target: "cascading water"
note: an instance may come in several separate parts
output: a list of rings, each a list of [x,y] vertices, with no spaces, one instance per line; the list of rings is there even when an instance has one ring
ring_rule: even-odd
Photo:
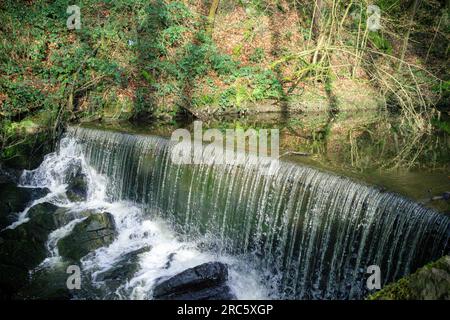
[[[141,205],[124,200],[118,201],[116,197],[107,196],[116,192],[111,187],[115,180],[100,174],[88,164],[82,148],[78,140],[72,137],[61,138],[58,151],[47,155],[38,169],[23,172],[20,183],[21,187],[47,187],[51,192],[44,197],[35,201],[19,215],[19,220],[7,228],[14,228],[29,221],[27,215],[31,207],[39,203],[48,202],[67,209],[76,216],[85,211],[107,211],[113,215],[118,235],[116,240],[108,246],[100,248],[81,259],[84,280],[80,291],[75,291],[75,298],[88,299],[151,299],[153,287],[159,279],[172,276],[187,269],[209,261],[221,261],[229,266],[229,286],[238,299],[263,299],[273,295],[260,282],[261,276],[252,266],[229,255],[216,253],[203,249],[207,243],[205,239],[190,239],[185,241],[176,235],[168,224],[156,215],[148,215]],[[112,290],[104,281],[98,279],[98,275],[113,268],[125,254],[148,246],[150,250],[139,255],[139,268],[131,279],[120,279],[120,285]],[[59,254],[57,246],[58,240],[69,234],[75,225],[84,219],[82,217],[71,221],[62,227],[50,233],[46,244],[50,255],[31,273],[32,278],[36,272],[63,264],[63,260]],[[88,179],[88,196],[86,201],[78,202],[70,202],[65,195],[68,172],[80,166]],[[92,280],[86,284],[86,279]]]
[[[154,136],[134,135],[88,128],[69,128],[67,137],[80,146],[83,159],[100,174],[108,178],[106,197],[110,202],[130,201],[171,222],[181,235],[200,235],[208,240],[221,255],[233,255],[257,265],[266,283],[277,290],[279,298],[328,299],[363,298],[366,293],[367,266],[380,265],[383,284],[387,283],[411,272],[424,264],[449,252],[450,218],[396,194],[386,192],[308,167],[283,162],[273,175],[267,175],[250,161],[237,165],[200,164],[184,165],[172,163],[170,154],[174,145],[166,139]]]

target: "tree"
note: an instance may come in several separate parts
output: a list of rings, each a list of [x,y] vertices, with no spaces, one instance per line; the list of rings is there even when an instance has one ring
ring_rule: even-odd
[[[220,3],[220,0],[213,0],[210,7],[208,17],[208,22],[207,33],[211,36],[212,36],[214,27],[215,19],[216,14]]]
[[[403,61],[405,57],[405,54],[407,50],[409,40],[412,27],[413,27],[415,15],[420,3],[420,0],[414,0],[413,6],[411,11],[409,23],[409,27],[405,36],[402,50],[400,58],[398,67],[398,71],[400,71],[402,66]]]

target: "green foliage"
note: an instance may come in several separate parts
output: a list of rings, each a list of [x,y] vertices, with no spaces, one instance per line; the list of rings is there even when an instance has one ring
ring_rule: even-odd
[[[149,88],[147,87],[137,88],[135,107],[134,105],[134,117],[142,118],[143,117],[147,118],[150,117],[155,107],[153,100],[151,98],[152,96]]]
[[[198,44],[190,42],[183,48],[183,52],[177,64],[180,71],[179,76],[179,80],[186,80],[186,78],[194,78],[200,76],[205,75],[210,67],[207,63],[210,52],[210,45],[207,43],[202,43]]]
[[[217,104],[217,99],[215,95],[209,94],[202,94],[197,97],[195,97],[193,102],[195,106],[209,106]]]
[[[369,39],[372,44],[379,50],[383,52],[388,54],[392,54],[392,49],[393,51],[392,45],[383,35],[382,33],[376,32],[370,32],[369,35]]]
[[[434,85],[432,89],[433,91],[441,96],[441,101],[445,102],[450,100],[450,80],[446,80],[448,81],[444,81],[437,83],[439,84]]]
[[[26,82],[16,82],[10,81],[6,79],[0,79],[0,92],[1,92],[7,95],[7,99],[3,103],[1,111],[2,116],[7,117],[5,118],[15,117],[21,114],[26,114],[30,108],[38,109],[44,105],[46,99],[44,94],[39,90],[31,86]]]
[[[436,118],[431,121],[433,122],[431,122],[434,127],[443,131],[447,133],[448,134],[450,134],[450,121],[446,121],[439,119]]]
[[[165,41],[165,45],[168,46],[173,46],[179,44],[184,34],[187,30],[184,26],[176,25],[169,27],[162,32],[163,38]]]
[[[228,80],[233,80],[230,87],[224,90],[220,95],[219,104],[222,108],[235,107],[240,107],[247,102],[255,102],[267,99],[278,99],[282,97],[282,88],[281,84],[274,73],[270,70],[262,70],[258,68],[250,67],[245,67],[237,70],[230,76]]]
[[[256,38],[260,15],[271,17],[273,13],[282,14],[294,9],[301,18],[296,27],[280,32],[280,39],[282,43],[296,40],[299,31],[305,39],[309,36],[313,5],[294,6],[289,2],[289,9],[280,1],[273,2],[262,0],[239,1],[249,19],[242,20],[243,42],[235,44],[231,54],[221,52],[205,30],[205,18],[202,12],[194,12],[192,2],[177,0],[83,0],[78,4],[82,10],[82,29],[77,31],[66,30],[67,6],[73,4],[68,0],[58,0],[52,1],[38,0],[30,2],[5,0],[0,15],[3,25],[0,31],[0,62],[1,88],[6,97],[1,110],[9,115],[31,113],[40,109],[50,109],[56,115],[61,105],[66,105],[69,93],[75,92],[77,96],[76,102],[84,98],[90,103],[88,112],[78,111],[76,117],[101,113],[105,105],[102,101],[109,93],[127,89],[128,99],[135,102],[135,112],[141,114],[147,107],[150,114],[158,102],[168,96],[168,101],[189,100],[195,105],[217,104],[224,108],[244,105],[248,102],[257,102],[266,99],[284,99],[282,84],[274,71],[258,67],[264,62],[270,62],[271,57],[266,55],[262,47],[256,47],[248,57],[252,67],[239,62],[246,51],[243,46]],[[369,45],[385,53],[392,54],[394,37],[387,37],[381,32],[369,32]],[[309,64],[301,65],[299,80],[329,68],[310,64],[310,59],[305,57]],[[354,36],[360,19],[354,19],[347,35],[344,28],[340,35],[343,41],[353,46],[358,45]],[[405,8],[394,0],[382,0],[374,2],[384,10],[392,8],[399,12]],[[364,4],[356,0],[347,14],[361,11],[363,31],[367,15]],[[284,50],[285,44],[273,52],[282,57],[298,53]],[[347,6],[343,4],[338,6],[336,16],[340,18]],[[330,18],[330,10],[326,5],[323,14],[323,22]],[[440,92],[449,92],[443,85]],[[342,20],[345,28],[348,21]],[[131,88],[123,88],[129,84]]]
[[[220,75],[228,75],[232,73],[238,68],[238,64],[229,56],[224,54],[219,53],[216,49],[210,56],[210,61],[212,69],[218,73]]]
[[[185,90],[194,90],[194,94],[191,98],[194,106],[218,105],[224,108],[241,106],[248,102],[253,102],[269,98],[278,98],[282,91],[280,83],[272,71],[254,67],[242,67],[229,55],[221,53],[214,42],[205,31],[200,19],[188,10],[184,4],[178,1],[167,3],[160,1],[154,1],[152,6],[148,10],[148,16],[143,25],[141,25],[142,33],[139,39],[140,46],[138,51],[143,52],[141,62],[144,71],[143,76],[155,90],[154,94],[161,97],[172,94],[178,96],[183,100],[188,97],[183,97]],[[209,76],[210,73],[216,74],[226,86],[223,88],[215,88]],[[261,62],[265,57],[264,51],[258,47],[250,59],[255,62]],[[215,94],[204,94],[200,86],[198,89],[199,93],[195,92],[198,83],[208,83]],[[156,77],[155,81],[148,81],[148,70],[155,70]],[[191,34],[192,26],[195,32]],[[139,109],[144,108],[141,103]]]
[[[265,53],[263,49],[258,47],[259,48],[255,48],[254,52],[250,55],[249,59],[251,62],[258,63],[264,60],[265,58]]]

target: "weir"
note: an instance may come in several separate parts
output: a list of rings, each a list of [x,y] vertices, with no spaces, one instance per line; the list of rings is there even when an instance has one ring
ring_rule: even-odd
[[[174,144],[162,137],[130,134],[91,128],[73,127],[68,129],[67,136],[76,140],[87,163],[108,178],[108,196],[112,201],[131,200],[171,221],[182,234],[194,236],[201,235],[214,240],[215,250],[252,259],[271,274],[271,279],[283,298],[310,299],[362,299],[366,294],[367,266],[378,265],[381,270],[381,281],[385,284],[412,272],[420,266],[449,252],[450,217],[424,207],[405,197],[306,166],[281,161],[274,173],[268,175],[264,168],[256,166],[252,160],[239,165],[221,164],[174,164],[171,159],[171,151]]]

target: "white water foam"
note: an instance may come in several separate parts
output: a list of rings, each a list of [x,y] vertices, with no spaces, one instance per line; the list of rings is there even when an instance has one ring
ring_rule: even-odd
[[[129,281],[124,281],[112,296],[118,299],[151,299],[153,287],[158,279],[172,276],[188,268],[210,261],[220,261],[229,264],[229,286],[238,299],[265,299],[272,295],[261,282],[261,275],[244,260],[199,249],[199,241],[182,241],[167,222],[146,213],[138,205],[124,201],[109,202],[106,194],[107,178],[99,174],[92,168],[87,166],[79,147],[73,138],[62,138],[59,151],[47,155],[38,169],[24,172],[19,183],[23,187],[33,187],[48,188],[51,192],[44,197],[35,201],[19,215],[19,221],[8,227],[13,228],[28,221],[27,214],[31,206],[44,202],[48,202],[68,209],[76,213],[88,210],[105,211],[113,214],[118,234],[116,240],[107,247],[103,247],[84,257],[81,262],[83,272],[90,274],[96,287],[102,287],[103,283],[95,280],[98,274],[111,268],[125,254],[146,246],[151,246],[151,250],[140,255],[139,269]],[[81,164],[83,173],[88,177],[88,197],[86,202],[70,202],[65,195],[66,185],[65,177],[76,163]],[[47,245],[49,255],[37,269],[49,267],[62,261],[57,248],[57,241],[70,233],[74,226],[85,218],[79,218],[50,233]]]

